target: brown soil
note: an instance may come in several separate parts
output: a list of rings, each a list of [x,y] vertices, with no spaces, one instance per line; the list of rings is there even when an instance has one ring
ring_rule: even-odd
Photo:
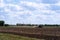
[[[21,36],[33,37],[34,38],[46,39],[48,37],[55,37],[53,38],[57,37],[60,38],[60,28],[0,28],[0,32],[4,33],[8,33],[17,34]]]

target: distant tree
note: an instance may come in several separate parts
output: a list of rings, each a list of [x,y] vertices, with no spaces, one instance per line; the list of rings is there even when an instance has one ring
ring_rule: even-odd
[[[9,24],[4,24],[4,26],[9,26]]]
[[[4,26],[4,21],[0,21],[0,26]]]
[[[20,24],[16,24],[16,26],[20,26]]]
[[[18,26],[22,26],[26,24],[24,24],[15,24]]]
[[[27,26],[31,26],[31,24],[24,24]]]

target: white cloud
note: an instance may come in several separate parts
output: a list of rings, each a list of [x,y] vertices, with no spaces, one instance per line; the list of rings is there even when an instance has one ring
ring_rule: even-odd
[[[4,20],[6,18],[2,15],[0,15],[0,20]]]
[[[19,22],[23,23],[21,22],[28,23],[36,23],[34,24],[39,23],[37,24],[42,23],[49,23],[47,22],[52,23],[58,23],[56,22],[60,21],[59,16],[60,18],[60,14],[58,13],[57,12],[57,11],[50,10],[51,6],[51,4],[38,3],[34,2],[24,1],[20,1],[20,3],[18,4],[6,4],[1,0],[0,6],[1,5],[0,7],[3,7],[4,8],[3,12],[7,13],[4,15],[9,17],[6,18],[8,18],[6,22],[9,23],[15,24],[15,23]],[[23,8],[23,5],[30,7],[32,7],[36,9],[37,10],[32,11],[30,10],[26,10],[24,6]],[[21,17],[21,15],[25,15],[26,13],[27,16],[26,18]],[[6,17],[2,16],[1,15],[0,20],[2,18],[3,19]],[[31,15],[29,17],[27,14]],[[56,6],[57,4],[57,3],[55,4]],[[8,0],[8,1],[9,1],[10,0]],[[59,4],[60,3],[58,3],[58,4]]]
[[[0,0],[0,7],[4,7],[5,5],[3,1],[4,0]]]
[[[53,4],[49,4],[52,5],[60,6],[60,0],[56,0],[57,2]]]
[[[60,6],[60,1],[59,1],[54,5],[59,6]]]
[[[46,9],[44,10],[49,9],[50,5],[51,4],[45,4],[41,3],[31,2],[25,1],[21,1],[20,3],[27,6],[33,7],[37,9],[43,10]]]

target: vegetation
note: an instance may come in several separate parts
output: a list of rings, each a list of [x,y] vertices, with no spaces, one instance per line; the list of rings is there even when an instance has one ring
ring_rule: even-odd
[[[4,21],[0,21],[0,26],[4,26]]]
[[[4,26],[9,26],[9,24],[4,24]]]
[[[15,24],[18,26],[37,26],[37,24]]]
[[[5,21],[0,21],[0,27],[5,26],[9,26],[9,24],[5,24],[4,25]]]
[[[20,24],[18,23],[15,25],[3,24],[6,22],[2,20],[0,20],[0,27],[4,26],[5,27],[13,26],[11,27],[16,26],[35,26],[40,28],[47,27],[45,28],[50,27],[56,28],[54,27],[59,27],[60,25],[56,24],[44,24],[46,25],[40,24],[41,25],[35,24]]]
[[[18,35],[8,34],[4,33],[0,33],[0,40],[41,40],[39,39],[33,38],[23,37]]]

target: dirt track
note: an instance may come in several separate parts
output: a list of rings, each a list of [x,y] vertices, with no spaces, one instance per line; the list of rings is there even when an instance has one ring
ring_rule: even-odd
[[[44,39],[50,36],[51,37],[55,37],[55,36],[59,38],[60,38],[60,28],[0,28],[0,32],[4,33],[8,33],[17,34],[23,36],[31,37],[43,39],[44,37]]]

